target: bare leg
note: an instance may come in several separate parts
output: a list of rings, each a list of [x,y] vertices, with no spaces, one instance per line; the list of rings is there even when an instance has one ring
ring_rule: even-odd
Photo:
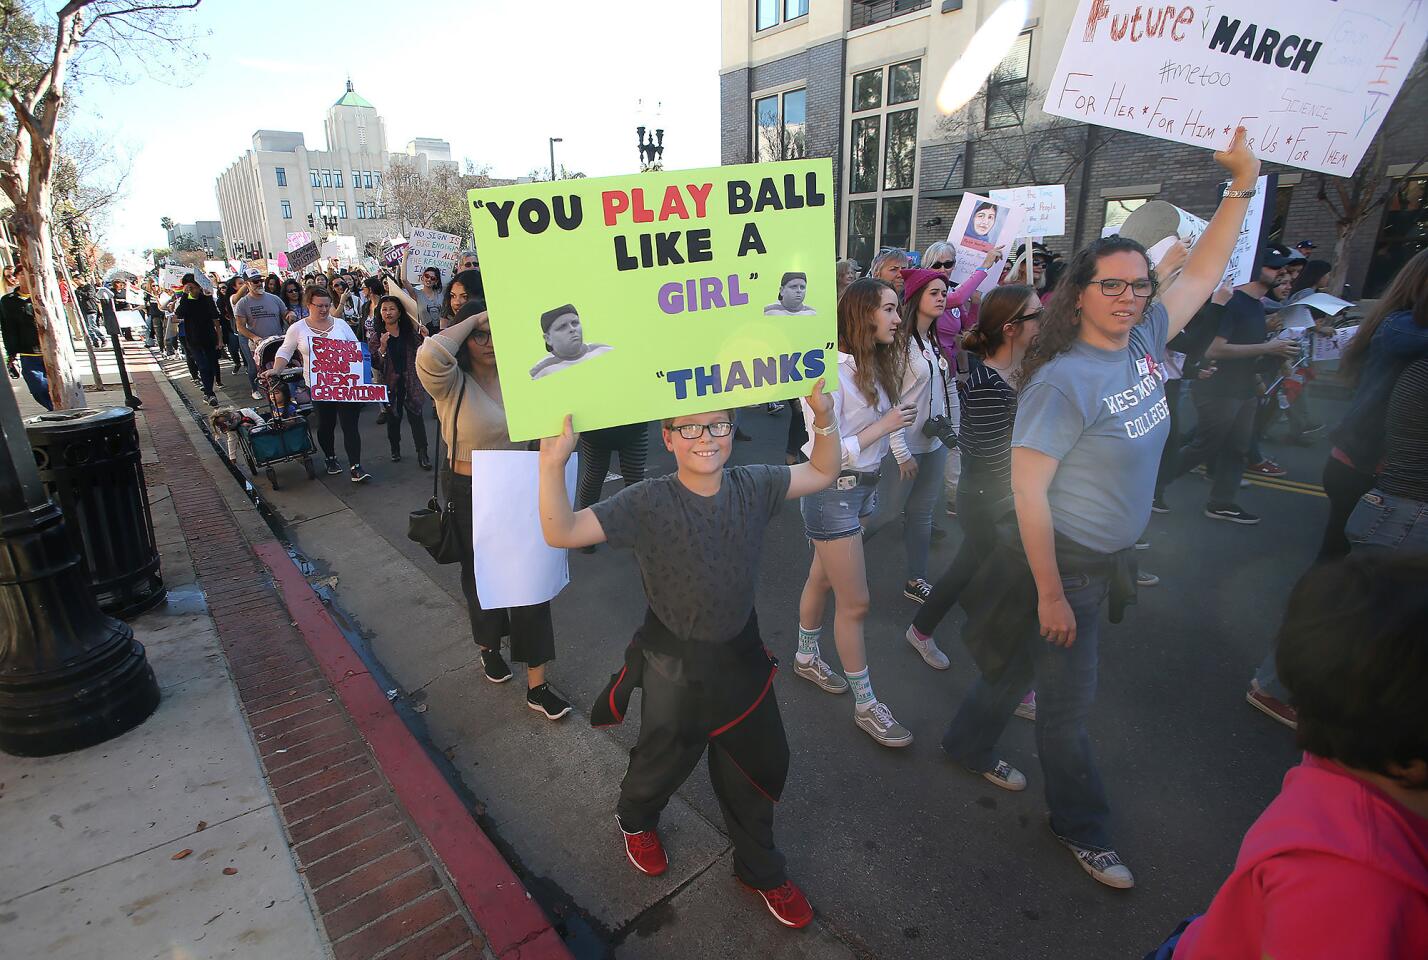
[[[533,689],[545,682],[545,663],[538,666],[528,666],[527,671],[528,685],[528,689]]]
[[[835,601],[834,638],[844,673],[857,673],[867,668],[863,626],[870,604],[863,549],[862,536],[858,535],[831,541],[814,542],[815,558],[800,606],[800,622],[806,628],[812,628],[805,616],[809,612],[810,588],[819,586],[816,596],[818,607],[815,618],[821,625],[823,597],[831,586]]]
[[[816,631],[822,628],[827,596],[830,585],[824,573],[819,553],[815,547],[809,573],[800,598],[799,611],[800,628],[810,631]]]

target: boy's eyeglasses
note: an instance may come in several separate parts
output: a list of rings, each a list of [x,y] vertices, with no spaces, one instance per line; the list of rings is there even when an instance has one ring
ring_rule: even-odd
[[[734,431],[734,424],[729,421],[718,421],[710,424],[689,423],[674,426],[670,429],[686,440],[698,440],[707,432],[711,437],[720,438],[729,436]]]
[[[1116,278],[1091,281],[1091,285],[1098,285],[1102,293],[1109,297],[1120,296],[1129,285],[1134,296],[1141,299],[1150,298],[1158,288],[1158,282],[1153,279],[1138,279],[1132,282]]]

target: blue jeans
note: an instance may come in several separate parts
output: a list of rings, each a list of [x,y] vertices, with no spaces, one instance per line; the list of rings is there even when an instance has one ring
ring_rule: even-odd
[[[1045,791],[1053,831],[1062,838],[1085,847],[1110,850],[1109,803],[1094,759],[1086,720],[1096,692],[1098,665],[1098,638],[1102,606],[1108,594],[1107,577],[1063,576],[1063,589],[1076,621],[1076,639],[1069,649],[1050,644],[1038,635],[1029,636],[1022,652],[993,684],[979,676],[943,736],[943,750],[970,770],[981,772],[991,770],[999,759],[995,745],[1021,700],[1033,686],[1037,690],[1036,745],[1045,781]]]
[[[258,379],[259,372],[257,369],[251,345],[247,338],[240,335],[235,338],[237,342],[249,378],[251,391],[259,392]]]
[[[869,533],[875,532],[902,512],[904,518],[904,540],[907,562],[907,579],[926,579],[931,535],[932,513],[939,494],[943,488],[945,466],[949,451],[945,446],[940,446],[926,453],[912,454],[919,470],[912,480],[903,479],[895,461],[891,457],[885,458],[878,490],[878,507],[868,526]]]
[[[1387,493],[1376,488],[1361,497],[1349,518],[1345,532],[1354,552],[1373,552],[1396,551],[1413,554],[1428,554],[1428,502]]]
[[[800,511],[808,539],[816,541],[829,541],[859,535],[864,531],[860,519],[874,514],[876,506],[876,485],[861,485],[845,490],[838,489],[835,485],[800,499]]]
[[[25,382],[33,398],[47,410],[53,410],[52,402],[49,393],[48,379],[42,356],[21,354],[17,357],[22,378]]]

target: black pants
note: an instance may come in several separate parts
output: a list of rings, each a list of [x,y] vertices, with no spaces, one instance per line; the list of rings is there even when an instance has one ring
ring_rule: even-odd
[[[404,418],[408,422],[416,451],[422,455],[426,455],[428,448],[427,434],[422,410],[414,413],[408,409],[400,398],[395,398],[388,408],[388,418],[386,424],[387,434],[393,456],[400,452],[401,424]]]
[[[1213,480],[1208,503],[1219,506],[1235,503],[1251,440],[1258,405],[1255,396],[1239,397],[1214,395],[1201,390],[1191,389],[1197,415],[1195,438],[1180,451],[1179,473],[1184,473],[1201,463],[1205,465]]]
[[[629,425],[590,431],[581,434],[579,441],[579,475],[576,509],[584,509],[599,500],[609,467],[612,453],[618,453],[621,473],[626,487],[644,479],[648,445],[649,427],[645,422]]]
[[[179,336],[177,339],[178,346],[184,357],[191,379],[195,380],[199,380],[199,373],[193,352],[190,347],[188,340],[186,336]]]
[[[1182,415],[1181,408],[1183,381],[1178,378],[1165,382],[1165,391],[1169,415],[1169,431],[1159,464],[1154,491],[1155,500],[1161,499],[1166,486],[1178,475],[1178,463],[1181,446]]]
[[[196,374],[205,397],[213,396],[218,370],[217,343],[190,342],[186,337],[180,340],[185,343],[185,350],[190,367]]]
[[[786,455],[801,461],[803,455],[802,448],[808,441],[808,437],[801,400],[793,399],[787,402],[791,415],[786,444]]]
[[[964,532],[964,538],[952,563],[936,582],[928,599],[919,609],[912,624],[921,634],[930,635],[952,607],[958,602],[963,591],[997,544],[996,522],[1010,505],[1005,493],[987,491],[975,479],[964,476],[957,490],[956,502],[959,522]]]
[[[460,527],[462,552],[460,560],[462,590],[466,601],[473,639],[480,648],[499,651],[503,636],[510,635],[511,658],[532,667],[539,666],[556,658],[550,603],[510,608],[486,609],[481,606],[474,576],[474,550],[472,534],[471,478],[443,469],[442,476],[445,495],[454,508],[454,515]]]
[[[1331,456],[1327,461],[1323,472],[1322,485],[1329,501],[1329,513],[1317,560],[1321,563],[1343,558],[1350,553],[1350,545],[1345,534],[1345,526],[1359,499],[1373,487],[1376,479],[1374,475],[1362,472]]]
[[[689,717],[700,688],[679,678],[679,660],[662,654],[646,652],[642,684],[640,732],[621,786],[617,810],[622,828],[629,833],[655,829],[668,800],[690,775],[706,752],[709,776],[734,849],[734,873],[751,887],[768,891],[786,882],[784,857],[775,847],[773,835],[773,801],[748,779],[721,746],[689,730]],[[777,709],[752,712],[742,723],[760,723],[764,729],[749,732],[772,741],[785,741],[785,732]],[[775,697],[771,688],[766,697]]]
[[[336,426],[340,421],[343,437],[343,445],[350,467],[361,463],[361,441],[358,424],[362,404],[334,401],[315,401],[312,406],[318,417],[317,442],[328,459],[335,457],[334,439]]]

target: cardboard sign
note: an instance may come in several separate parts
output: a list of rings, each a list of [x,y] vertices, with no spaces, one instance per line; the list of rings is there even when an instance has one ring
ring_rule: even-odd
[[[342,235],[333,237],[321,243],[320,252],[320,257],[324,259],[353,260],[357,257],[356,237]]]
[[[833,180],[827,158],[593,179],[549,181],[473,190],[469,195],[511,438],[522,441],[558,433],[565,413],[573,413],[577,431],[805,396],[820,376],[830,391],[836,386],[836,309]],[[532,279],[535,264],[559,265]]]
[[[286,239],[286,251],[291,252],[303,247],[314,239],[309,231],[287,232]]]
[[[1022,208],[1024,218],[1020,233],[1020,237],[1042,238],[1050,236],[1059,236],[1065,233],[1065,186],[1061,184],[1040,186],[1029,186],[992,190],[987,194],[993,202],[1006,206]]]
[[[305,352],[305,375],[313,401],[364,402],[387,402],[387,386],[374,383],[369,352],[365,342],[313,336],[309,342],[309,349]]]
[[[538,497],[538,452],[497,450],[472,452],[472,532],[475,575],[479,602],[484,609],[526,606],[550,601],[569,583],[568,551],[548,546],[541,530]],[[578,456],[572,456],[565,467],[566,490],[573,494],[578,475]]]
[[[319,255],[318,247],[316,241],[308,241],[305,245],[287,253],[288,269],[299,273],[318,261]]]
[[[382,252],[380,260],[382,266],[390,268],[395,266],[400,263],[408,247],[407,243],[403,242],[389,247]]]
[[[1219,0],[1212,4],[1148,4],[1127,0],[1080,0],[1041,109],[1058,116],[1211,149],[1227,147],[1237,125],[1245,125],[1251,149],[1264,160],[1338,176],[1353,174],[1428,37],[1428,4],[1398,0]]]
[[[421,288],[421,274],[429,267],[440,269],[443,286],[449,282],[455,271],[461,238],[455,235],[422,228],[413,229],[408,242],[407,282],[414,287]]]
[[[957,249],[956,264],[951,271],[950,278],[954,285],[960,285],[982,266],[988,251],[1002,246],[1004,256],[1010,254],[1018,239],[1024,235],[1023,228],[1024,211],[1020,206],[1004,204],[969,192],[964,194],[947,240]],[[984,296],[998,285],[1001,273],[999,266],[992,266],[978,289]]]

